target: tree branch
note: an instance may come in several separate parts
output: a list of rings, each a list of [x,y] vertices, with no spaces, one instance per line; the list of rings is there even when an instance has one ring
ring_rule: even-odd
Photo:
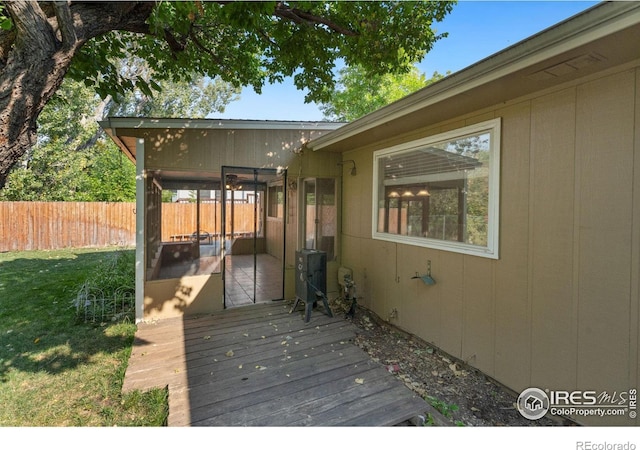
[[[57,1],[53,3],[54,10],[61,36],[62,47],[66,50],[73,48],[78,41],[75,29],[72,15],[70,10],[69,5],[66,1]]]
[[[222,65],[222,62],[218,56],[204,45],[199,39],[192,28],[189,35],[196,46],[198,48],[209,55],[212,59],[214,61],[218,64]]]
[[[126,31],[143,34],[152,34],[147,20],[156,3],[152,1],[133,2],[123,1],[115,1],[111,2],[72,2],[70,8],[78,39],[84,41],[111,31]]]
[[[262,39],[270,45],[274,47],[279,47],[278,43],[273,40],[267,33],[264,29],[260,29],[256,31]]]
[[[184,43],[178,41],[169,28],[164,28],[164,38],[173,53],[176,53],[184,51],[185,47]]]
[[[288,8],[285,3],[279,2],[276,6],[274,14],[279,17],[290,20],[298,24],[321,24],[326,26],[333,31],[346,36],[356,36],[359,34],[351,29],[340,25],[326,18],[295,8]]]

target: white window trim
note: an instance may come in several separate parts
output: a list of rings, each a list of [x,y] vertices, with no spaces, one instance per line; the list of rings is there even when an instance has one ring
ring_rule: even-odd
[[[372,238],[387,241],[489,258],[494,259],[499,259],[499,221],[500,179],[501,119],[497,118],[469,126],[401,144],[373,152],[373,169]],[[489,201],[487,246],[479,246],[463,243],[423,237],[408,236],[388,233],[377,232],[379,186],[378,181],[378,158],[389,154],[417,149],[421,147],[480,133],[481,132],[489,132],[491,137],[489,179]]]

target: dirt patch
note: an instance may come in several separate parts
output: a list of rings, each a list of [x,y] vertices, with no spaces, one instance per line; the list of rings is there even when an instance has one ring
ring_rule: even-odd
[[[375,314],[359,306],[351,319],[358,329],[355,343],[374,359],[382,364],[408,387],[425,399],[448,419],[451,425],[469,426],[551,426],[574,425],[568,421],[545,418],[534,421],[525,418],[516,410],[517,395],[475,369],[429,345],[421,339],[408,334],[381,320]],[[343,314],[347,309],[338,301],[331,309],[338,314]]]

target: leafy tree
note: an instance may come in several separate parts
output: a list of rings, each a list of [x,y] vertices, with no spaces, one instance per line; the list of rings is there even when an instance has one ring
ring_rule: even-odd
[[[204,118],[213,112],[223,112],[228,103],[239,99],[240,89],[222,81],[218,78],[214,80],[209,80],[202,77],[189,83],[181,82],[174,82],[169,80],[161,82],[162,90],[151,97],[136,91],[127,94],[121,103],[114,103],[114,107],[110,109],[110,115],[127,116],[172,117]]]
[[[375,75],[369,75],[362,66],[350,66],[339,70],[339,80],[328,101],[324,103],[320,107],[326,118],[339,121],[352,121],[406,96],[432,83],[444,78],[444,75],[434,72],[433,76],[429,79],[414,66],[410,66],[405,73],[395,74],[391,73]]]
[[[147,95],[158,89],[161,80],[190,80],[196,74],[231,82],[234,86],[253,85],[258,92],[265,81],[274,82],[293,75],[296,87],[308,89],[307,100],[326,101],[333,88],[335,62],[340,59],[348,66],[360,64],[372,75],[406,69],[407,63],[420,60],[440,36],[432,30],[432,22],[442,20],[452,9],[455,2],[341,1],[295,1],[233,2],[221,1],[131,2],[127,1],[91,2],[12,0],[3,2],[0,17],[0,188],[4,186],[10,170],[37,140],[37,117],[59,88],[67,75],[92,87],[105,99],[108,95],[118,99],[137,87]],[[154,74],[152,79],[127,77],[114,62],[133,55],[145,60]]]
[[[135,168],[111,141],[106,139],[97,123],[108,106],[98,98],[93,90],[73,80],[66,80],[56,94],[44,109],[38,121],[40,130],[38,142],[21,158],[18,165],[11,173],[4,188],[0,192],[0,200],[27,201],[132,201],[135,197]]]
[[[101,140],[96,145],[96,155],[88,169],[86,175],[86,193],[83,200],[88,201],[131,202],[135,200],[136,196],[135,179],[135,167],[112,142]]]
[[[157,86],[159,90],[151,92],[145,89],[136,88],[118,96],[114,99],[108,94],[108,115],[122,116],[175,117],[203,118],[214,112],[224,112],[226,105],[233,101],[238,100],[241,89],[217,78],[212,80],[200,75],[194,74],[189,81],[162,80]],[[153,72],[145,61],[136,58],[135,63],[128,67],[124,67],[125,61],[121,61],[121,72],[127,71],[129,77],[149,81],[153,79]]]
[[[19,165],[10,174],[4,189],[0,191],[0,200],[27,201],[135,201],[135,168],[98,126],[97,121],[114,114],[134,116],[203,117],[217,111],[222,112],[227,103],[238,94],[238,90],[230,85],[219,80],[206,80],[201,77],[191,84],[170,82],[163,82],[162,90],[150,98],[137,89],[121,98],[121,103],[117,103],[109,96],[102,101],[92,89],[70,79],[65,81],[54,97],[44,109],[38,120],[40,129],[38,142],[22,158]]]

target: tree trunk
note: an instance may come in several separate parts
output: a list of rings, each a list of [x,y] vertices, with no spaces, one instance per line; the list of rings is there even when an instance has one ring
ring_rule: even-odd
[[[44,105],[59,86],[68,66],[69,54],[59,47],[52,28],[38,4],[27,1],[10,2],[6,6],[14,21],[16,28],[16,38],[0,77],[0,149],[0,187],[4,186],[9,171],[15,163],[36,140],[36,120]]]
[[[60,86],[75,54],[87,40],[113,30],[143,31],[147,28],[145,22],[153,8],[155,2],[88,2],[84,3],[54,2],[51,11],[45,12],[39,3],[28,0],[16,0],[3,3],[16,28],[3,35],[0,41],[0,106],[0,189],[4,186],[10,170],[26,151],[37,141],[37,119],[43,108]],[[46,2],[47,8],[52,3]]]

